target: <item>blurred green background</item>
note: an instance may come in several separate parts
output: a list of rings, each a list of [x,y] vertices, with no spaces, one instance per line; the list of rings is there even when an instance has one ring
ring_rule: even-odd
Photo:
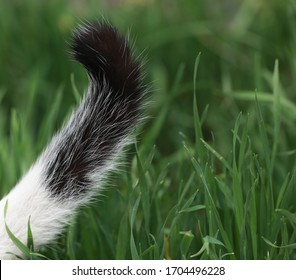
[[[75,104],[69,75],[74,72],[76,84],[81,92],[86,88],[86,78],[82,67],[70,60],[67,50],[72,29],[85,19],[99,19],[103,16],[109,19],[123,32],[130,31],[136,53],[143,53],[148,58],[145,67],[148,82],[153,82],[151,114],[155,118],[165,103],[170,102],[170,108],[166,116],[166,124],[156,141],[161,153],[168,154],[173,152],[181,143],[176,135],[181,131],[188,135],[192,133],[191,113],[193,68],[196,55],[201,51],[201,61],[197,83],[198,104],[201,110],[210,103],[208,120],[205,127],[207,135],[214,131],[222,151],[228,152],[227,137],[232,137],[229,133],[238,113],[252,111],[253,103],[239,100],[235,95],[236,91],[271,91],[270,78],[276,59],[279,59],[280,78],[288,99],[295,100],[296,53],[295,42],[295,20],[296,1],[257,0],[239,1],[192,1],[151,1],[36,1],[1,1],[0,14],[0,49],[1,73],[0,77],[1,95],[1,123],[8,124],[7,116],[13,107],[20,112],[30,110],[30,123],[26,124],[26,129],[32,130],[32,138],[39,131],[44,117],[51,110],[51,106],[59,92],[59,88],[63,86],[62,107],[56,116],[56,127],[60,125],[70,107]],[[36,92],[36,101],[34,108],[28,108],[28,99],[32,91]],[[181,82],[174,90],[174,83],[179,71],[183,71]]]
[[[202,134],[205,141],[212,144],[223,158],[230,159],[233,153],[233,131],[240,113],[248,118],[249,134],[253,153],[263,154],[267,142],[262,142],[259,129],[255,97],[256,93],[270,146],[277,142],[271,179],[275,186],[275,194],[279,193],[280,186],[288,174],[292,174],[291,185],[294,181],[296,101],[296,0],[247,0],[243,1],[229,0],[218,1],[210,0],[170,0],[56,1],[11,0],[0,2],[0,155],[0,195],[6,193],[27,169],[42,150],[53,134],[62,124],[78,101],[78,96],[72,93],[74,84],[82,95],[87,86],[87,76],[81,66],[72,61],[67,51],[72,29],[85,20],[107,18],[124,33],[129,33],[136,55],[142,55],[145,60],[145,79],[152,87],[146,114],[151,117],[145,124],[139,137],[139,149],[144,156],[155,146],[153,161],[154,172],[159,173],[172,163],[166,174],[167,187],[164,191],[171,193],[177,192],[181,179],[190,177],[191,171],[183,156],[184,137],[188,143],[194,143],[196,134],[193,118],[194,67],[197,55],[201,53],[196,78],[196,95],[198,108],[202,121]],[[274,95],[277,70],[279,74],[280,108],[280,125],[277,125],[277,109]],[[223,166],[213,160],[213,173],[223,175]],[[296,212],[296,199],[287,203],[287,209],[292,213]],[[167,202],[160,209],[166,214],[172,206]],[[294,241],[295,232],[293,227],[288,230]],[[196,251],[201,245],[200,239],[193,247]],[[262,252],[257,258],[264,258],[267,252]],[[296,196],[295,187],[289,193]],[[174,194],[170,194],[166,200],[170,201]],[[248,253],[245,257],[255,257]],[[112,258],[112,254],[104,257]]]

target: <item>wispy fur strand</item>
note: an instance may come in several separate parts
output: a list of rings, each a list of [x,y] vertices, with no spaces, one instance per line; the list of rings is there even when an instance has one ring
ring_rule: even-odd
[[[55,239],[69,221],[77,207],[87,202],[93,193],[102,187],[102,183],[110,171],[116,167],[117,160],[123,148],[132,140],[131,135],[136,125],[141,118],[141,108],[146,90],[142,82],[140,61],[133,56],[127,40],[114,27],[107,23],[93,22],[75,29],[70,48],[73,57],[86,68],[89,78],[89,88],[81,103],[73,113],[68,122],[53,138],[48,146],[28,172],[9,194],[0,201],[0,259],[8,259],[22,254],[9,238],[5,228],[5,223],[3,215],[5,202],[8,201],[6,224],[18,239],[25,243],[27,238],[27,226],[29,218],[33,234],[35,247],[39,248]]]

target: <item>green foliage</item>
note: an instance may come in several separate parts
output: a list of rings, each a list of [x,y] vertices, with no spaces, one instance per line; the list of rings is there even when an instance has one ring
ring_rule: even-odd
[[[99,17],[102,13],[125,33],[130,26],[132,37],[137,36],[135,51],[146,49],[145,54],[149,59],[145,66],[148,81],[154,81],[147,114],[151,117],[143,127],[136,147],[130,147],[122,172],[113,176],[112,182],[106,185],[106,189],[91,206],[82,208],[62,237],[55,243],[41,252],[49,258],[59,259],[295,259],[296,230],[295,131],[296,111],[295,99],[296,85],[296,47],[295,24],[296,6],[295,1],[232,1],[217,1],[215,8],[206,0],[170,1],[138,1],[142,4],[121,4],[120,8],[112,8],[108,1],[41,1],[2,1],[0,5],[0,183],[0,195],[7,193],[47,144],[51,136],[61,125],[83,94],[87,81],[82,68],[69,60],[65,50],[72,30],[79,18]],[[28,247],[33,246],[34,232],[28,226]],[[30,250],[24,245],[23,250]]]
[[[30,220],[29,218],[27,233],[28,233],[27,238],[27,245],[23,244],[13,233],[9,228],[9,227],[6,222],[6,217],[8,209],[8,201],[6,201],[4,209],[4,214],[5,228],[7,233],[9,237],[15,245],[22,253],[24,257],[24,258],[33,260],[34,259],[42,259],[47,258],[41,254],[34,252],[34,246],[33,237],[30,225]],[[16,258],[21,259],[21,257],[17,255],[15,255]]]

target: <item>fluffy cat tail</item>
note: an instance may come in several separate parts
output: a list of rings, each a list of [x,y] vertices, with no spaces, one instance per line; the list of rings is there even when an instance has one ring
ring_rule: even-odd
[[[133,56],[127,40],[114,27],[107,23],[94,22],[75,29],[70,48],[73,57],[86,68],[89,78],[89,88],[81,103],[73,113],[68,122],[52,139],[50,143],[27,173],[8,195],[0,201],[0,259],[9,259],[22,254],[9,237],[5,228],[4,214],[4,206],[8,200],[6,224],[14,235],[26,245],[28,223],[29,218],[36,249],[53,241],[69,221],[77,208],[82,204],[88,202],[93,193],[102,188],[102,183],[110,170],[114,170],[122,150],[128,143],[132,142],[132,132],[141,118],[141,109],[146,90],[142,83],[140,61]]]

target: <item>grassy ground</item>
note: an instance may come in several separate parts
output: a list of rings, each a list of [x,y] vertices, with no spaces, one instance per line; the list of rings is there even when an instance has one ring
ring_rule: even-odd
[[[296,102],[296,1],[257,0],[239,1],[216,1],[215,7],[207,0],[169,1],[127,1],[131,4],[110,5],[115,1],[31,1],[1,1],[0,12],[0,196],[4,195],[28,168],[48,142],[51,136],[62,124],[85,90],[87,79],[81,67],[70,60],[66,51],[72,28],[82,19],[107,17],[125,33],[130,29],[131,37],[135,39],[135,49],[139,54],[143,50],[148,59],[146,67],[147,82],[153,81],[152,103],[147,110],[150,120],[143,126],[136,147],[130,147],[123,172],[114,175],[105,192],[91,206],[83,208],[57,242],[41,253],[53,259],[296,259],[296,180],[295,176]],[[80,94],[72,90],[76,86]]]

